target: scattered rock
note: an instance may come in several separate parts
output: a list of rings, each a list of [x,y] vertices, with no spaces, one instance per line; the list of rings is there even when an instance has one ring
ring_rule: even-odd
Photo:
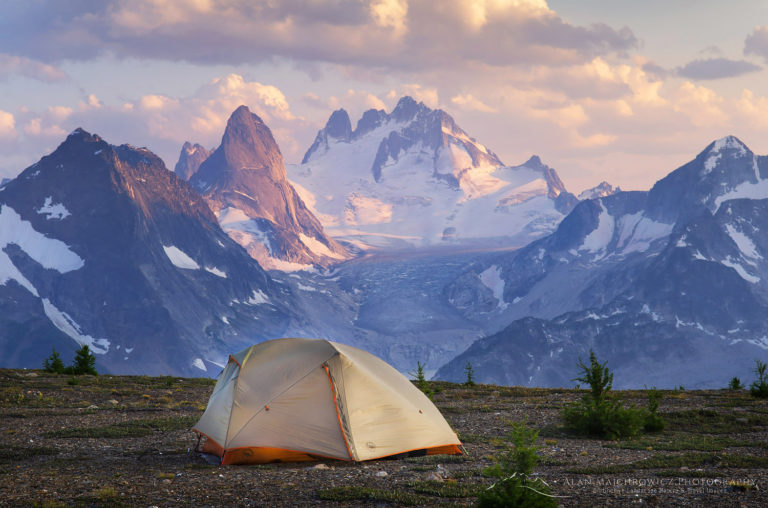
[[[379,471],[374,475],[377,477],[387,477],[388,475],[389,474],[385,471]]]
[[[330,469],[329,466],[323,463],[320,463],[316,465],[311,469],[320,470],[326,470]]]
[[[119,403],[118,401],[114,399],[111,399],[107,401],[107,403],[113,405],[117,405]]]
[[[436,472],[432,472],[427,475],[425,479],[428,481],[443,482],[444,482],[444,478],[439,474]]]

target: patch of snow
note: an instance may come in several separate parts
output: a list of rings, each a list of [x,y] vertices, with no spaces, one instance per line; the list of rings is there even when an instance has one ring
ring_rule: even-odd
[[[258,201],[251,196],[247,194],[237,190],[234,191],[234,192],[242,196],[247,198],[252,201],[256,202]]]
[[[226,366],[226,361],[222,362],[219,362],[208,359],[207,361],[210,363],[211,363],[222,369],[224,369]]]
[[[100,149],[96,151],[95,150],[94,155],[98,155],[98,154],[102,153],[102,149]]]
[[[728,234],[737,246],[743,255],[752,259],[762,259],[762,256],[758,252],[756,246],[746,234],[734,228],[732,224],[727,224],[726,229]]]
[[[714,202],[715,206],[715,212],[717,211],[723,202],[733,199],[740,199],[744,198],[751,199],[763,199],[768,198],[768,179],[758,180],[758,183],[746,182],[739,185],[730,191],[715,198]]]
[[[343,223],[348,226],[356,226],[387,223],[391,222],[392,216],[393,204],[387,203],[374,197],[366,196],[356,193],[352,193],[347,196],[343,217]]]
[[[299,237],[302,243],[310,249],[315,254],[336,259],[344,259],[344,256],[336,253],[332,251],[324,244],[318,240],[314,238],[308,236],[300,232]]]
[[[133,352],[132,351],[136,348],[133,347],[131,348],[125,348],[125,353],[129,354]]]
[[[182,269],[199,270],[200,266],[188,255],[175,246],[164,246],[163,247],[166,255],[174,266]]]
[[[619,236],[617,247],[625,254],[633,252],[644,252],[648,250],[652,242],[657,239],[667,237],[672,231],[673,225],[654,221],[644,216],[642,212],[626,215],[620,218],[618,222]],[[679,241],[677,246],[684,246]],[[685,241],[682,237],[680,241]]]
[[[694,254],[693,257],[698,260],[708,260],[708,258],[704,257],[701,253],[701,252],[697,250]]]
[[[754,339],[746,339],[747,342],[764,349],[768,350],[768,336],[762,336],[762,337]]]
[[[753,284],[754,284],[760,281],[759,277],[752,275],[747,272],[742,265],[733,261],[730,256],[725,259],[720,263],[734,269],[738,274],[741,277],[745,280]]]
[[[220,318],[222,322],[223,322],[228,325],[231,324],[226,316],[221,316]]]
[[[192,366],[197,368],[205,372],[207,372],[207,368],[206,368],[205,364],[201,358],[196,358],[192,364]]]
[[[110,341],[103,338],[98,339],[83,333],[81,327],[66,313],[61,311],[57,308],[47,299],[43,297],[42,301],[45,314],[54,325],[61,331],[81,345],[88,345],[91,351],[95,354],[105,354],[109,351]]]
[[[35,211],[39,214],[46,215],[48,220],[53,219],[61,220],[71,215],[70,213],[63,204],[59,203],[54,204],[51,196],[46,197],[43,206]]]
[[[594,253],[605,250],[607,246],[610,242],[613,236],[615,225],[614,217],[610,215],[604,206],[601,201],[601,212],[598,218],[598,224],[596,228],[585,237],[583,243],[578,250],[586,250]]]
[[[267,295],[260,290],[254,290],[251,295],[247,301],[248,304],[253,305],[264,304],[269,303],[269,299]]]
[[[216,267],[210,267],[206,266],[205,269],[206,271],[215,275],[222,278],[227,278],[227,273],[221,270]]]
[[[27,255],[47,269],[54,269],[62,273],[79,269],[84,266],[84,261],[63,242],[59,240],[49,238],[35,230],[29,221],[24,221],[9,205],[0,205],[0,285],[4,285],[9,280],[14,280],[31,292],[34,296],[39,296],[37,291],[29,280],[27,280],[15,266],[4,250],[7,245],[14,244],[21,248]]]
[[[298,289],[304,291],[312,292],[316,292],[317,290],[316,288],[309,286],[303,285],[305,284],[298,283],[297,286]]]
[[[512,302],[514,304],[515,304],[521,301],[522,299],[522,297],[515,297]]]
[[[276,258],[269,257],[264,259],[260,258],[258,260],[260,265],[267,270],[278,270],[284,272],[295,272],[299,271],[312,272],[316,271],[314,265],[286,261]]]
[[[503,298],[503,293],[505,285],[505,281],[501,277],[501,268],[496,265],[493,265],[487,269],[480,274],[479,273],[479,278],[482,283],[492,291],[494,297],[498,302],[497,307],[504,310],[508,305]]]

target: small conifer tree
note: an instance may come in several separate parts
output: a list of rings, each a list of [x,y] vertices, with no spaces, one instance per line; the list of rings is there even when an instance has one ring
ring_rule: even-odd
[[[44,360],[43,367],[46,372],[53,373],[63,373],[65,369],[64,363],[61,359],[59,354],[54,347],[50,356]]]
[[[418,388],[420,390],[431,399],[434,393],[429,387],[425,375],[424,370],[425,364],[421,364],[421,362],[417,360],[417,368],[415,373],[410,373],[416,380],[416,385]]]
[[[469,387],[475,385],[474,376],[474,371],[472,366],[470,362],[467,362],[464,369],[466,373],[466,381],[465,381],[464,385]]]
[[[660,432],[665,429],[666,423],[662,416],[658,414],[659,403],[662,397],[662,393],[654,385],[648,392],[648,407],[643,427],[646,432]]]
[[[728,389],[733,390],[740,390],[744,389],[744,387],[741,381],[738,377],[733,377],[730,381],[728,387]]]
[[[98,375],[98,374],[95,368],[95,356],[90,351],[89,347],[86,343],[77,351],[72,366],[67,368],[65,372],[70,374],[79,375],[83,374]]]
[[[585,395],[582,400],[569,405],[564,408],[562,415],[566,425],[577,431],[588,434],[607,437],[611,439],[636,435],[644,425],[644,415],[642,411],[632,406],[624,408],[620,398],[610,393],[612,387],[613,375],[604,363],[599,363],[594,352],[590,350],[590,365],[585,365],[580,359],[578,364],[583,374],[573,380],[590,385],[590,392]]]
[[[499,478],[494,484],[480,493],[477,506],[481,508],[502,508],[518,506],[536,508],[553,508],[559,506],[547,484],[540,478],[532,478],[533,470],[539,460],[537,453],[539,447],[535,444],[538,437],[538,431],[530,428],[523,422],[512,422],[508,438],[513,445],[498,457],[494,459],[497,464],[482,471],[484,475]]]
[[[766,372],[767,364],[759,360],[756,360],[756,365],[755,372],[759,378],[750,385],[750,392],[753,397],[762,398],[768,398],[768,375]]]

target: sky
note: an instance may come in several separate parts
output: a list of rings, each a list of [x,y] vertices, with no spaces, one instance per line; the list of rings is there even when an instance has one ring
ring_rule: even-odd
[[[0,178],[12,177],[54,149],[76,126],[98,134],[111,143],[145,146],[158,153],[172,170],[184,140],[217,147],[231,111],[245,103],[271,127],[287,163],[298,163],[333,110],[344,107],[354,123],[369,108],[391,110],[400,96],[407,95],[450,113],[464,130],[495,152],[506,165],[519,165],[535,153],[558,172],[569,191],[576,193],[605,180],[626,190],[641,190],[694,157],[716,138],[735,134],[757,154],[768,154],[768,2],[760,0],[409,0],[5,0],[0,6]]]

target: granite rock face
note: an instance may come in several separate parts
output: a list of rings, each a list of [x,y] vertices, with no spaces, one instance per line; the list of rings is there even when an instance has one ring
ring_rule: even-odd
[[[179,158],[174,168],[174,172],[182,178],[188,181],[197,171],[202,163],[209,157],[210,153],[205,147],[197,143],[193,145],[189,142],[185,142],[181,150]]]
[[[314,265],[327,266],[350,257],[347,249],[326,235],[321,224],[307,207],[287,178],[283,158],[270,130],[262,120],[245,106],[241,106],[230,116],[221,144],[201,165],[189,182],[203,195],[218,216],[223,228],[255,258],[267,268]]]

